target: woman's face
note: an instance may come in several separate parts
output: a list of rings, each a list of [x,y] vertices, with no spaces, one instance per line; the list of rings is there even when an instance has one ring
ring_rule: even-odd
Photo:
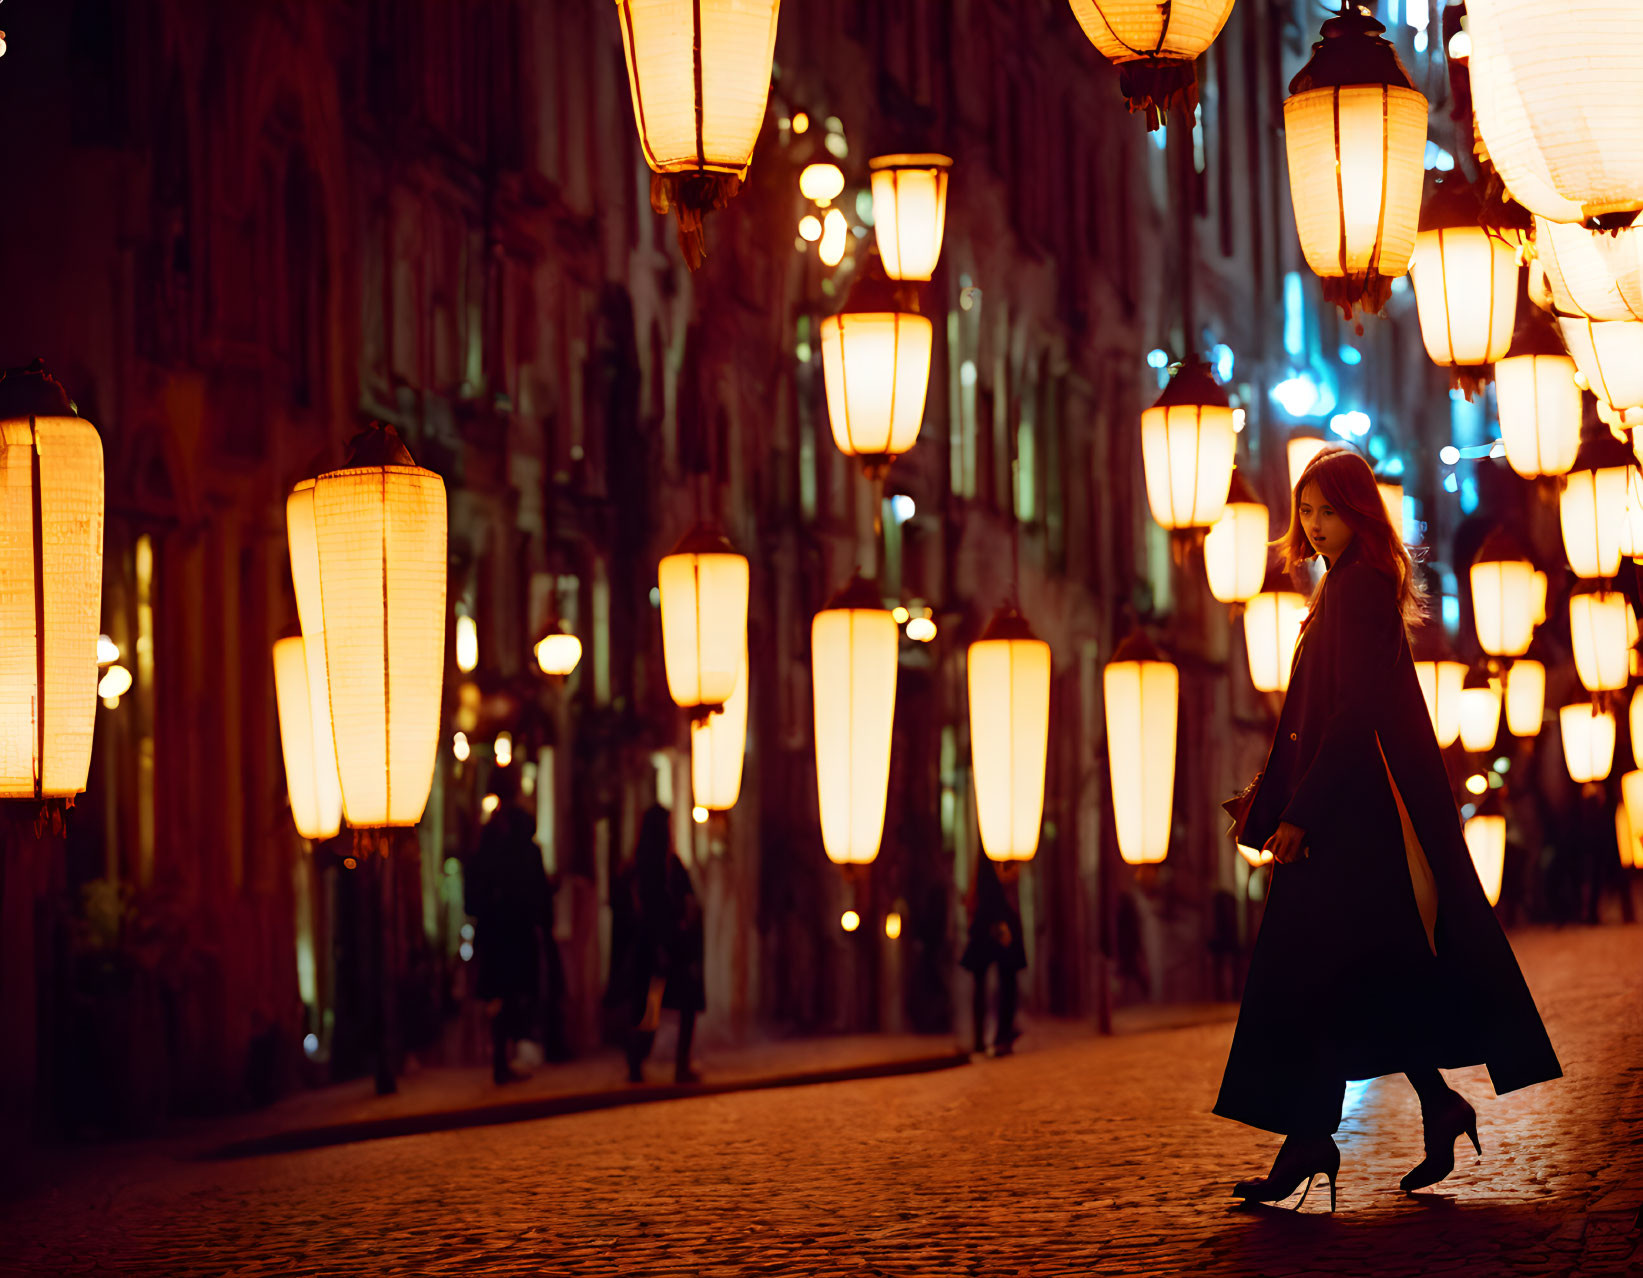
[[[1316,483],[1309,483],[1301,491],[1298,507],[1298,513],[1305,533],[1315,552],[1323,555],[1332,563],[1351,540],[1353,532],[1332,506],[1325,501]]]

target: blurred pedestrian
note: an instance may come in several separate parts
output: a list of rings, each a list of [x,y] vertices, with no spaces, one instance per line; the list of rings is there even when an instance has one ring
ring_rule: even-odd
[[[493,1077],[499,1085],[526,1077],[510,1065],[509,1046],[528,1035],[540,986],[541,945],[553,946],[552,893],[534,837],[534,819],[518,805],[519,784],[516,767],[494,769],[489,790],[499,803],[482,829],[477,851],[465,867],[465,911],[474,918],[474,956],[478,971],[477,992],[491,1019]]]
[[[687,869],[673,850],[668,810],[654,805],[644,814],[633,859],[622,868],[611,888],[612,928],[610,982],[604,1002],[625,1012],[627,1066],[629,1082],[644,1082],[643,1065],[652,1048],[662,1009],[680,1012],[674,1079],[681,1084],[701,1081],[690,1061],[697,1014],[705,1009],[704,926],[701,908]]]
[[[993,1044],[994,1056],[1010,1055],[1016,1037],[1017,974],[1027,965],[1019,911],[1012,899],[1019,867],[1014,861],[998,866],[984,854],[978,858],[966,902],[968,917],[968,941],[959,963],[973,974],[972,997],[974,1052],[985,1052],[988,969],[996,968],[996,1011]]]
[[[1497,1094],[1560,1076],[1560,1067],[1512,951],[1471,863],[1449,780],[1413,663],[1408,635],[1423,613],[1410,554],[1390,521],[1372,472],[1359,453],[1338,447],[1322,450],[1299,477],[1280,554],[1293,576],[1318,554],[1329,564],[1305,620],[1275,738],[1261,776],[1234,804],[1239,843],[1271,851],[1275,866],[1215,1113],[1286,1136],[1268,1175],[1238,1183],[1233,1194],[1248,1201],[1280,1201],[1321,1173],[1330,1179],[1332,1208],[1341,1155],[1332,1138],[1340,1121],[1346,1080],[1404,1072],[1417,1092],[1423,1117],[1425,1158],[1400,1181],[1406,1192],[1440,1181],[1452,1171],[1454,1144],[1464,1133],[1481,1152],[1474,1107],[1445,1084],[1439,1069],[1487,1064]]]

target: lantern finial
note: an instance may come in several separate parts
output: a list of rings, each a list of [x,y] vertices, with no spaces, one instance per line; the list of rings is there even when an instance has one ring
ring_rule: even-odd
[[[350,440],[348,457],[343,467],[348,468],[416,465],[395,426],[376,420]]]
[[[0,371],[0,419],[39,417],[77,417],[78,413],[65,388],[47,371],[43,358],[37,357],[26,366]]]

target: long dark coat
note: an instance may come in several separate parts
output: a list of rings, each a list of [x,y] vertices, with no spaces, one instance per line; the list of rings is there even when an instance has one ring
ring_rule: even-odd
[[[972,895],[966,947],[960,959],[960,965],[978,975],[996,962],[1002,975],[1014,974],[1027,966],[1020,914],[1011,901],[991,860],[983,855],[977,865],[976,880]]]
[[[1448,1069],[1486,1063],[1497,1094],[1560,1076],[1561,1070],[1527,986],[1473,867],[1398,609],[1395,583],[1363,558],[1354,539],[1326,576],[1298,652],[1276,734],[1239,840],[1260,848],[1284,820],[1305,831],[1308,858],[1274,868],[1269,894],[1215,1113],[1272,1131],[1288,1132],[1297,1078],[1358,1079],[1432,1065]],[[1434,878],[1438,902],[1433,951],[1418,912],[1388,766]]]
[[[622,868],[611,888],[612,925],[610,978],[605,999],[606,1006],[627,1006],[636,1025],[644,1013],[651,978],[660,977],[665,981],[662,1006],[673,1011],[705,1011],[705,933],[703,915],[689,872],[677,856],[669,850],[662,873],[649,882],[635,860]]]
[[[474,950],[478,970],[476,994],[481,999],[536,996],[539,991],[539,964],[544,940],[551,949],[554,893],[543,866],[531,816],[512,804],[502,804],[484,827],[478,848],[464,869],[465,912],[475,919]]]

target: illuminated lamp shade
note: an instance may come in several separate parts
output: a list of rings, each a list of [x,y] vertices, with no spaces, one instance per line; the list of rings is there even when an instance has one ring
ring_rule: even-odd
[[[1469,67],[1475,119],[1491,161],[1510,195],[1535,213],[1562,223],[1643,208],[1643,151],[1635,145],[1638,121],[1643,118],[1643,9],[1628,0],[1577,0],[1551,7],[1537,0],[1472,0],[1467,11],[1471,49]]]
[[[544,674],[562,677],[567,676],[574,671],[580,660],[582,645],[577,636],[554,629],[543,635],[533,647],[533,653],[540,669]]]
[[[477,625],[473,616],[459,615],[455,622],[455,657],[459,672],[471,673],[478,665],[478,640]]]
[[[0,592],[0,799],[67,800],[86,789],[97,703],[97,654],[101,601],[104,503],[103,453],[95,427],[78,417],[66,393],[38,361],[27,369],[12,369],[0,376],[0,559],[5,587]]]
[[[1228,396],[1216,383],[1208,365],[1191,358],[1180,366],[1154,405],[1143,412],[1141,426],[1143,464],[1148,498],[1153,517],[1162,527],[1174,531],[1212,526],[1220,517],[1228,499],[1236,439]]]
[[[1223,603],[1245,604],[1260,592],[1266,576],[1270,519],[1268,507],[1259,501],[1237,468],[1232,472],[1225,510],[1204,538],[1204,560],[1209,587],[1214,598]]]
[[[1403,512],[1404,488],[1402,484],[1394,480],[1377,475],[1376,480],[1377,487],[1387,514],[1388,521],[1397,536],[1402,540],[1404,527]]]
[[[1630,701],[1628,719],[1630,731],[1630,738],[1634,764],[1638,769],[1643,769],[1643,685],[1633,690]],[[1643,821],[1638,828],[1643,832]]]
[[[1475,628],[1480,646],[1485,653],[1497,656],[1520,656],[1528,650],[1533,637],[1537,599],[1536,568],[1511,536],[1498,527],[1486,537],[1471,565],[1470,580]]]
[[[657,566],[665,673],[673,702],[700,717],[724,705],[734,691],[746,648],[749,564],[716,527],[702,523],[689,531]]]
[[[1592,231],[1581,225],[1561,223],[1538,217],[1535,224],[1536,254],[1543,263],[1555,310],[1560,314],[1599,320],[1643,320],[1643,230],[1634,225],[1610,230]]]
[[[1491,685],[1488,679],[1479,672],[1473,671],[1465,678],[1460,696],[1460,740],[1463,748],[1470,753],[1480,754],[1493,749],[1498,736],[1501,713],[1501,692]]]
[[[1437,743],[1442,748],[1448,748],[1459,738],[1461,724],[1461,697],[1467,672],[1464,664],[1449,660],[1416,660],[1414,664],[1417,677],[1432,722]]]
[[[1512,662],[1506,673],[1503,692],[1504,714],[1509,732],[1515,736],[1530,737],[1538,735],[1544,718],[1546,672],[1544,664],[1537,660],[1524,658]]]
[[[1539,626],[1545,623],[1547,614],[1546,608],[1549,579],[1546,574],[1537,569],[1535,573],[1535,624]]]
[[[1176,0],[1170,5],[1150,0],[1071,0],[1072,10],[1092,45],[1119,69],[1120,88],[1132,113],[1144,112],[1149,132],[1163,126],[1171,109],[1186,112],[1189,122],[1199,100],[1194,65],[1218,35],[1233,8],[1233,0]]]
[[[1247,603],[1243,619],[1246,647],[1252,683],[1260,692],[1283,692],[1287,690],[1296,649],[1308,607],[1306,598],[1295,589],[1287,576],[1275,566],[1269,570],[1261,591]]]
[[[778,21],[779,0],[615,0],[640,145],[653,175],[650,201],[657,214],[678,208],[680,241],[691,267],[699,266],[705,255],[700,221],[705,213],[723,207],[738,191],[765,116]]]
[[[1589,591],[1572,595],[1569,600],[1571,640],[1577,673],[1582,685],[1590,691],[1614,690],[1625,687],[1630,675],[1628,620],[1628,600],[1619,592]]]
[[[1623,320],[1597,321],[1576,317],[1558,316],[1558,324],[1569,353],[1593,394],[1619,413],[1643,406],[1643,321]]]
[[[813,618],[812,661],[816,767],[823,846],[829,860],[837,864],[866,864],[876,858],[881,840],[887,793],[898,663],[898,628],[891,614],[883,608],[875,586],[857,576]]]
[[[895,457],[909,450],[917,440],[925,405],[933,341],[932,321],[916,312],[913,297],[897,289],[887,278],[879,261],[871,258],[841,311],[820,321],[825,393],[834,443],[845,455],[859,458],[870,474],[881,473]]]
[[[801,193],[810,200],[824,204],[835,198],[843,191],[845,184],[844,175],[837,165],[828,162],[808,164],[800,173],[799,182]]]
[[[1631,868],[1643,868],[1643,771],[1632,770],[1622,776],[1622,801],[1617,807],[1617,839],[1622,865]]]
[[[1287,442],[1286,453],[1291,492],[1298,487],[1302,475],[1315,457],[1326,448],[1331,446],[1329,441],[1317,435],[1300,431],[1291,434]]]
[[[1571,779],[1580,784],[1605,779],[1611,772],[1616,733],[1614,716],[1586,702],[1578,702],[1559,708],[1559,723],[1566,765]]]
[[[968,691],[972,761],[980,837],[987,856],[996,861],[1023,861],[1033,858],[1039,839],[1045,787],[1052,655],[1048,644],[1036,636],[1016,609],[1006,607],[993,616],[982,636],[968,648]]]
[[[1572,571],[1583,579],[1606,578],[1616,575],[1629,535],[1628,512],[1629,490],[1636,464],[1632,451],[1605,428],[1585,431],[1574,463],[1565,479],[1560,499],[1560,517],[1565,553]]]
[[[327,701],[318,702],[327,707],[324,722],[315,720],[316,701],[310,696],[306,641],[300,634],[280,639],[273,646],[276,703],[287,786],[294,824],[300,837],[314,841],[335,837],[341,827],[342,801]]]
[[[875,237],[886,274],[894,280],[925,281],[931,279],[939,260],[944,234],[946,204],[951,158],[936,154],[894,154],[870,159]]]
[[[748,682],[747,657],[744,650],[733,692],[721,711],[690,724],[693,806],[716,811],[730,810],[739,798],[746,739]]]
[[[1451,368],[1451,385],[1470,398],[1489,380],[1489,365],[1507,355],[1515,324],[1519,267],[1516,249],[1479,225],[1483,205],[1475,188],[1457,169],[1430,182],[1421,212],[1412,265],[1412,277],[1421,332],[1428,355],[1437,366]]]
[[[1354,9],[1326,20],[1309,61],[1292,80],[1284,111],[1289,180],[1296,224],[1307,263],[1321,279],[1324,297],[1350,318],[1354,309],[1377,313],[1389,297],[1392,281],[1408,272],[1419,218],[1427,128],[1427,100],[1412,84],[1392,45],[1380,37],[1385,27]]]
[[[1116,834],[1123,861],[1133,865],[1159,863],[1166,858],[1170,841],[1179,703],[1179,670],[1138,630],[1121,643],[1103,672],[1106,726]]]
[[[377,423],[354,438],[347,467],[318,475],[312,491],[320,597],[333,729],[345,817],[355,827],[409,826],[420,820],[430,791],[439,738],[448,567],[446,490],[439,475],[416,466],[394,428]]]
[[[1521,315],[1508,355],[1496,362],[1494,371],[1499,422],[1507,461],[1516,473],[1525,478],[1564,474],[1572,467],[1580,443],[1581,393],[1573,380],[1576,369],[1550,319],[1539,309],[1531,308]]]
[[[1503,877],[1506,830],[1506,817],[1497,813],[1480,813],[1467,819],[1464,828],[1464,835],[1474,868],[1490,905],[1494,907],[1499,901]]]

